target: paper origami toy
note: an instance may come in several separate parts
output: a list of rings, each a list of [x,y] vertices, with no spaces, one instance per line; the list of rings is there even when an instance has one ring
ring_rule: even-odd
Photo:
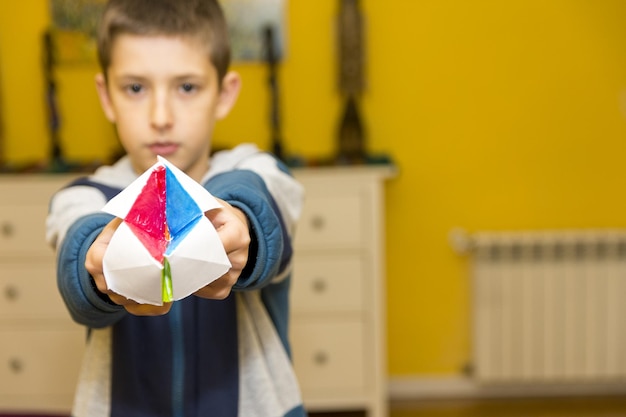
[[[208,210],[221,207],[217,200],[200,185],[160,156],[158,162],[120,193],[106,204],[102,210],[123,219],[108,245],[103,261],[104,275],[110,290],[140,303],[157,305],[184,298],[223,275],[231,266],[222,244],[214,227],[204,214]]]

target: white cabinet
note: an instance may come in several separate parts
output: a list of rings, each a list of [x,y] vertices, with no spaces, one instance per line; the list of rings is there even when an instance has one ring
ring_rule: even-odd
[[[84,346],[85,330],[71,320],[57,290],[54,256],[54,252],[45,242],[45,220],[51,195],[70,180],[68,176],[45,175],[1,175],[0,180],[0,265],[2,272],[0,276],[0,413],[19,412],[69,413]]]
[[[394,173],[389,166],[367,167],[335,167],[294,170],[295,177],[305,186],[306,197],[303,215],[296,231],[294,267],[291,300],[292,315],[290,333],[294,364],[303,394],[305,405],[309,411],[366,410],[368,417],[382,417],[387,415],[386,320],[384,250],[384,180]]]

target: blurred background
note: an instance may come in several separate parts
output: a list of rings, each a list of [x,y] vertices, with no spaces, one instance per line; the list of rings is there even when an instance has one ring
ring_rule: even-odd
[[[467,237],[482,231],[505,231],[626,228],[626,195],[624,191],[626,141],[626,2],[619,0],[474,0],[361,0],[360,8],[364,18],[364,63],[365,83],[360,108],[368,152],[390,158],[398,174],[387,182],[385,199],[387,319],[387,353],[390,396],[397,400],[455,396],[472,397],[476,387],[466,382],[474,370],[472,265],[470,253],[456,251],[450,241],[451,232],[462,229]],[[286,1],[285,14],[285,48],[279,66],[283,151],[304,165],[326,160],[338,151],[336,134],[343,104],[337,85],[337,0]],[[43,165],[50,159],[50,134],[46,100],[46,82],[42,69],[42,33],[52,24],[48,0],[0,2],[0,158],[7,170]],[[64,159],[86,165],[111,161],[120,152],[113,130],[101,113],[93,84],[97,63],[86,61],[58,65],[55,69],[60,139]],[[271,127],[267,122],[270,103],[266,66],[264,62],[235,62],[233,68],[243,76],[243,90],[234,112],[216,128],[215,148],[227,148],[241,142],[254,142],[264,149],[271,150]],[[618,392],[626,374],[611,379],[611,393]]]

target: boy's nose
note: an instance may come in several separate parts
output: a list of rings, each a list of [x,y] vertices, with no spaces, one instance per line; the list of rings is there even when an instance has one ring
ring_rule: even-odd
[[[168,99],[165,94],[161,94],[156,96],[153,101],[152,105],[151,114],[151,124],[153,128],[159,131],[165,130],[171,127],[173,122],[173,117],[171,107]]]

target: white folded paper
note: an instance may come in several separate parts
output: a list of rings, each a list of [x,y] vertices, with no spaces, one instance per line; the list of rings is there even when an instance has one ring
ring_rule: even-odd
[[[226,273],[231,266],[217,232],[204,213],[221,206],[207,190],[163,158],[159,157],[158,162],[120,193],[106,204],[103,210],[124,220],[114,234],[105,253],[103,263],[104,275],[109,289],[123,296],[143,304],[161,305],[165,302],[179,300],[188,296]]]

